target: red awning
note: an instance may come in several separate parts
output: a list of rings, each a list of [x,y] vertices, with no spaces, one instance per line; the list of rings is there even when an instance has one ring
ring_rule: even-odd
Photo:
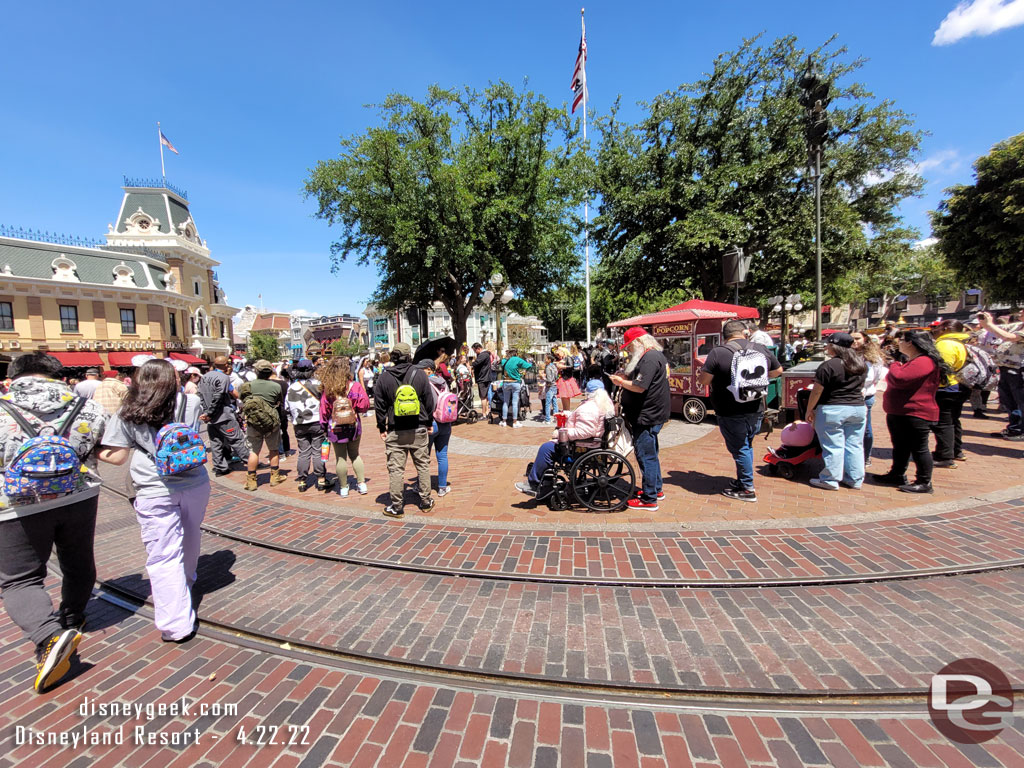
[[[107,353],[110,367],[133,367],[132,359],[140,353],[134,352],[115,351]]]
[[[54,352],[52,351],[47,353],[56,358],[66,367],[94,367],[103,368],[103,362],[99,355],[94,352]]]
[[[717,302],[709,302],[698,300],[691,300],[655,313],[628,318],[607,324],[609,328],[633,326],[649,326],[657,324],[684,322],[705,319],[729,319],[733,318],[752,319],[758,318],[758,312],[756,308]]]
[[[188,353],[170,352],[169,354],[170,358],[182,361],[190,364],[191,365],[210,365],[209,361]]]

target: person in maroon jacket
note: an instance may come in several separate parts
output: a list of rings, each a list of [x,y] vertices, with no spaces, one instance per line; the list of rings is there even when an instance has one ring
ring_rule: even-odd
[[[933,462],[929,447],[930,428],[940,419],[936,396],[940,383],[950,372],[950,368],[936,348],[929,334],[925,332],[903,331],[898,338],[899,353],[905,360],[895,362],[889,367],[883,403],[888,428],[893,447],[893,463],[888,473],[873,476],[875,483],[899,486],[899,490],[908,493],[933,493],[931,481]],[[905,474],[912,456],[916,469],[915,481],[909,484]]]

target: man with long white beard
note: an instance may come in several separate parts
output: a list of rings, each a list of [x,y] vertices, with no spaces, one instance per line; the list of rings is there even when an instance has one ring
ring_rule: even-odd
[[[670,417],[671,398],[668,377],[668,364],[660,345],[644,328],[638,326],[627,329],[621,349],[628,349],[629,359],[624,376],[614,374],[609,377],[613,384],[622,388],[623,416],[633,435],[634,448],[642,476],[642,488],[637,497],[629,500],[628,507],[635,509],[654,511],[658,509],[658,500],[664,497],[659,456],[658,433]]]

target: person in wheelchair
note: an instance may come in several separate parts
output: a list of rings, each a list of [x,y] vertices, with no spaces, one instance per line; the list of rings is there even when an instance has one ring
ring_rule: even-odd
[[[585,386],[586,400],[568,415],[566,427],[569,442],[574,443],[577,450],[600,447],[605,428],[605,418],[615,417],[615,407],[600,378],[588,380]],[[515,487],[524,494],[535,496],[546,471],[552,464],[558,445],[558,430],[555,430],[550,441],[544,443],[539,447],[534,461],[529,468],[526,482],[516,482]]]

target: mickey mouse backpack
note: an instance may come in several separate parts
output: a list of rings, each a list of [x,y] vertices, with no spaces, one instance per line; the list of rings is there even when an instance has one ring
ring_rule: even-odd
[[[159,430],[155,442],[155,450],[150,456],[154,462],[158,476],[165,477],[177,475],[200,467],[207,462],[206,447],[197,431],[184,422],[187,397],[181,394],[175,421],[164,426]]]
[[[765,354],[752,346],[741,347],[730,341],[726,346],[730,347],[734,352],[731,364],[731,380],[727,390],[734,395],[736,402],[745,403],[753,402],[766,396],[769,384],[768,370],[769,362]]]
[[[9,413],[26,438],[17,453],[4,471],[3,490],[10,503],[16,505],[29,504],[69,494],[75,491],[81,478],[82,468],[81,460],[68,439],[67,432],[86,402],[84,398],[76,398],[58,430],[47,424],[38,429],[29,422],[16,404],[0,399],[0,406]]]

